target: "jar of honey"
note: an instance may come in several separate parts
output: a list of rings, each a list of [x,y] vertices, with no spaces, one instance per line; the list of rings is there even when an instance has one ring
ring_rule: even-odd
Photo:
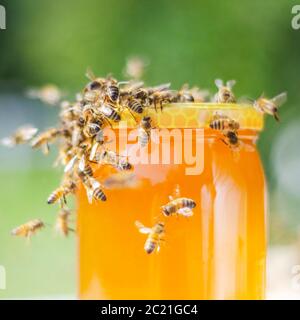
[[[179,103],[165,106],[163,111],[150,111],[155,127],[159,135],[158,139],[145,147],[144,155],[148,160],[133,163],[128,183],[104,184],[116,174],[110,166],[101,166],[95,172],[95,176],[104,187],[108,201],[88,203],[84,187],[80,188],[77,197],[78,226],[79,286],[79,298],[84,299],[263,299],[265,294],[266,232],[266,190],[263,169],[256,146],[256,141],[263,126],[263,117],[252,106],[233,104],[213,104]],[[147,255],[143,247],[148,235],[140,233],[134,222],[139,221],[149,228],[159,221],[164,222],[165,230],[163,240],[155,244],[161,248]],[[192,215],[177,214],[167,217],[163,215],[161,207],[170,201],[175,189],[181,193],[177,196],[192,198],[197,205],[192,210]],[[240,143],[233,148],[224,131],[210,128],[210,121],[215,114],[220,114],[230,117],[239,123],[238,138]],[[128,115],[127,129],[114,128],[115,138],[120,149],[120,138],[129,137],[131,129],[134,125],[134,119]]]

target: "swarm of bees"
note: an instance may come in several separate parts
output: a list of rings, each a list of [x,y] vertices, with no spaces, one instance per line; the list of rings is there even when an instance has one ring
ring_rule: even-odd
[[[129,187],[133,188],[139,184],[134,173],[134,168],[126,156],[121,155],[108,148],[110,141],[106,141],[104,137],[104,129],[112,127],[122,120],[125,111],[130,114],[138,129],[138,142],[141,148],[146,147],[151,138],[151,130],[157,127],[152,118],[147,112],[151,109],[155,112],[163,112],[164,106],[170,103],[199,103],[203,102],[226,103],[236,103],[236,98],[232,91],[235,81],[231,80],[224,83],[219,78],[215,82],[218,89],[217,93],[209,100],[209,93],[196,87],[189,87],[186,83],[178,90],[171,90],[169,83],[148,87],[140,79],[143,72],[144,65],[143,61],[136,59],[128,63],[126,72],[127,76],[131,76],[131,80],[119,81],[112,76],[98,77],[89,69],[86,74],[88,82],[73,101],[63,101],[63,95],[56,86],[49,85],[27,92],[30,97],[39,99],[46,103],[60,106],[58,126],[39,133],[37,129],[29,125],[21,127],[12,135],[1,140],[1,144],[10,147],[28,142],[33,149],[41,149],[45,154],[49,153],[51,144],[58,143],[58,156],[54,164],[64,166],[64,171],[61,184],[47,197],[47,203],[51,205],[58,202],[59,210],[55,226],[56,231],[65,236],[75,229],[69,227],[71,212],[67,205],[67,196],[75,194],[80,184],[85,188],[89,203],[96,201],[107,201],[106,189]],[[187,217],[192,217],[196,202],[188,197],[180,197],[178,191],[174,197],[170,197],[169,202],[161,207],[161,221],[156,222],[153,227],[146,227],[140,222],[136,221],[136,226],[141,233],[148,235],[144,248],[147,253],[151,253],[159,249],[165,233],[165,220],[176,215]],[[239,123],[225,115],[215,113],[209,123],[209,127],[221,133],[221,140],[232,149],[239,149],[241,144],[238,137]],[[252,100],[253,107],[259,111],[272,115],[278,120],[278,109],[286,99],[286,93],[283,93],[270,100],[262,96],[256,100]],[[13,235],[29,238],[44,227],[45,223],[37,218],[12,230]],[[99,166],[110,166],[116,172],[101,182],[93,176],[95,163]]]

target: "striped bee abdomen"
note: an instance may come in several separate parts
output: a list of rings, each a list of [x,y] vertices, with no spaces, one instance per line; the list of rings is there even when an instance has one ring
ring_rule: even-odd
[[[116,102],[118,100],[119,96],[119,88],[116,86],[112,85],[107,88],[107,94],[111,101]]]
[[[106,195],[104,193],[100,188],[96,188],[93,193],[93,197],[97,200],[106,201],[107,199]]]
[[[145,243],[145,244],[144,248],[147,254],[151,254],[155,249],[156,247],[156,243],[150,239],[147,239]]]
[[[129,109],[136,113],[140,113],[139,114],[143,113],[144,108],[142,104],[138,101],[134,99],[135,100],[130,100],[128,104]]]

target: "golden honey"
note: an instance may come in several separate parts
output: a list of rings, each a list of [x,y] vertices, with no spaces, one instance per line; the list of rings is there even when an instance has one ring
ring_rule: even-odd
[[[186,175],[187,163],[176,164],[173,155],[169,164],[135,164],[133,171],[138,180],[137,185],[126,188],[105,190],[108,201],[88,203],[84,187],[80,189],[78,195],[78,211],[79,298],[84,299],[263,299],[265,292],[266,224],[265,180],[261,163],[255,144],[258,133],[262,128],[263,118],[253,108],[234,105],[187,105],[166,107],[163,112],[156,115],[156,121],[160,128],[177,128],[176,134],[182,139],[183,145],[190,143],[195,150],[197,144],[201,144],[202,169],[198,175]],[[221,135],[208,128],[207,121],[215,110],[225,113],[239,121],[241,125],[239,136],[244,145],[236,154],[220,139]],[[197,203],[192,217],[162,217],[160,207],[169,201],[169,197],[178,183],[181,195],[192,199]],[[148,255],[143,248],[147,237],[139,232],[133,222],[137,220],[150,227],[161,218],[166,224],[166,233],[160,251]],[[94,175],[101,181],[110,173],[110,168],[103,166]],[[195,132],[190,136],[183,135],[186,128],[202,130],[201,142],[196,136]],[[170,153],[175,154],[179,152],[175,137],[170,143]],[[154,151],[149,147],[149,155]],[[115,129],[118,137],[119,130]]]

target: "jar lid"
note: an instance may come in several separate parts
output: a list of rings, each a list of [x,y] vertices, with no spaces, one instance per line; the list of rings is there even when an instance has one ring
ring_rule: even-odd
[[[242,104],[200,103],[174,103],[170,104],[163,105],[163,110],[161,111],[159,105],[156,111],[153,107],[146,110],[145,114],[151,116],[155,125],[159,128],[209,128],[209,124],[214,114],[216,113],[227,116],[239,122],[241,129],[247,129],[261,131],[264,125],[264,119],[263,114],[259,112],[251,105]],[[132,114],[127,109],[122,114],[122,120],[127,122],[127,127],[132,128],[136,127],[136,122]]]

